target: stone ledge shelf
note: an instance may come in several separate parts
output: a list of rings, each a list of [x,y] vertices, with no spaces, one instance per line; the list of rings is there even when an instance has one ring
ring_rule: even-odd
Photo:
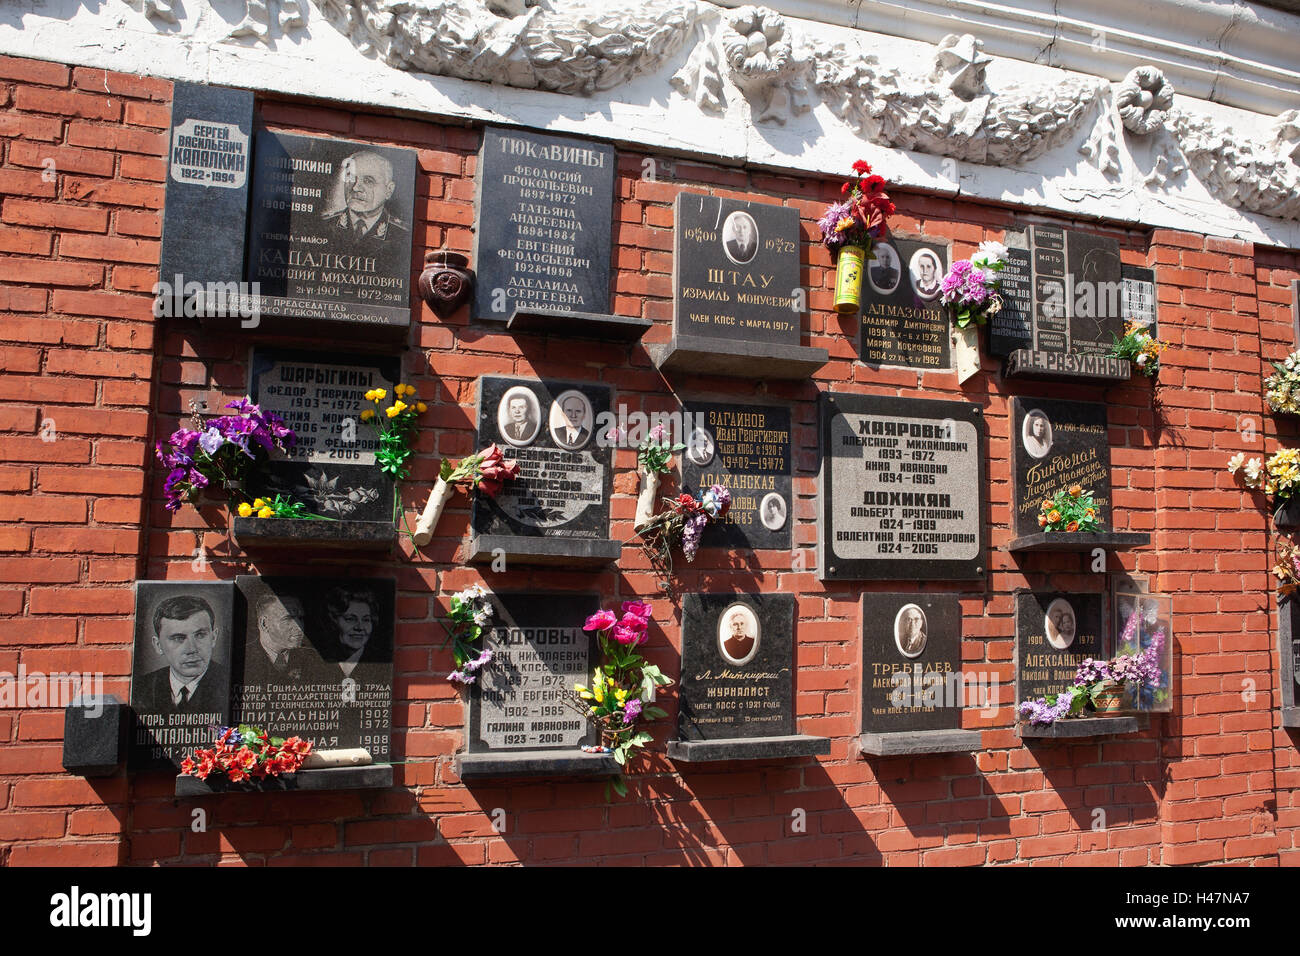
[[[85,777],[112,776],[118,771],[126,756],[129,715],[128,706],[112,694],[72,702],[65,709],[62,765],[68,772]]]
[[[464,780],[470,780],[500,777],[546,776],[567,777],[607,776],[622,774],[622,768],[615,760],[613,754],[589,754],[580,750],[568,751],[539,751],[458,754],[455,759],[456,773]]]
[[[937,730],[864,733],[859,736],[859,749],[863,756],[883,756],[915,754],[968,753],[980,750],[982,746],[982,734],[981,730],[942,729]]]
[[[756,738],[732,738],[697,741],[675,740],[667,743],[667,756],[674,761],[695,763],[746,760],[786,759],[830,754],[830,738],[801,735],[789,735],[776,737]]]
[[[1037,738],[1060,739],[1123,735],[1147,729],[1149,725],[1149,717],[1145,714],[1096,718],[1062,719],[1052,724],[1043,726],[1020,723],[1015,730],[1020,738]]]
[[[506,323],[507,330],[513,333],[522,332],[597,339],[608,341],[627,342],[638,341],[645,331],[653,327],[653,320],[617,315],[581,312],[516,309]]]
[[[1005,547],[1010,552],[1044,551],[1049,552],[1085,552],[1099,548],[1109,551],[1123,551],[1150,545],[1150,534],[1141,532],[1037,532],[1012,539]]]
[[[1300,729],[1300,707],[1294,706],[1285,706],[1281,708],[1281,726],[1285,728],[1293,728]]]
[[[396,530],[391,522],[383,521],[316,520],[310,519],[236,517],[232,521],[232,536],[235,543],[245,550],[252,548],[316,548],[367,551],[385,551],[391,547],[396,537]]]
[[[509,559],[519,564],[590,568],[607,566],[621,557],[622,543],[613,539],[536,537],[496,535],[473,535],[470,546],[469,562],[479,563],[492,561],[498,549]]]
[[[659,370],[761,379],[799,380],[808,378],[829,360],[827,349],[782,344],[749,342],[687,335],[675,335],[670,343],[652,346],[648,350],[653,362]]]
[[[303,770],[247,785],[231,783],[223,776],[218,779],[215,775],[205,781],[191,775],[177,775],[174,794],[179,797],[201,796],[218,793],[245,792],[357,790],[362,789],[386,789],[392,787],[394,777],[392,764],[338,767]]]
[[[1037,351],[1030,349],[1016,349],[1005,358],[1002,374],[1004,378],[1042,379],[1096,384],[1108,386],[1131,380],[1131,362],[1108,355],[1088,355],[1072,352],[1061,353]]]

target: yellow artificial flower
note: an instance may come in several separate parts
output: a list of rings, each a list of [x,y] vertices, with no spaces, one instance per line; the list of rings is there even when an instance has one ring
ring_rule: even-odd
[[[249,518],[253,512],[253,506],[247,502],[239,503],[238,510],[239,517]]]
[[[386,397],[387,393],[385,389],[374,389],[373,392],[375,401],[381,401]]]
[[[364,422],[370,421],[375,415],[375,411],[372,409],[368,409],[361,412],[360,419]]]
[[[264,519],[274,517],[274,512],[272,508],[268,507],[264,507],[258,511],[257,516]]]
[[[390,406],[385,413],[389,419],[394,418],[398,414],[398,410],[396,406]]]
[[[418,402],[416,406],[418,413],[425,413],[427,410],[427,405],[422,402]]]
[[[260,509],[264,507],[267,503],[261,498],[256,498],[251,506],[255,509]]]

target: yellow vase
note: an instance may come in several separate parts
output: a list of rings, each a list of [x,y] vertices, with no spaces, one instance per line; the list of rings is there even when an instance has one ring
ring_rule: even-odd
[[[867,250],[857,245],[845,245],[840,249],[837,266],[835,302],[835,310],[840,313],[856,313],[860,308],[862,284]]]

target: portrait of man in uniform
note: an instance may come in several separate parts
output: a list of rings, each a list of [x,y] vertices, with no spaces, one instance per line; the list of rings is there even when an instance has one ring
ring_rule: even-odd
[[[737,665],[745,664],[753,658],[757,651],[759,640],[759,628],[755,614],[749,606],[737,603],[730,606],[724,611],[719,620],[718,644],[721,655],[728,662]]]
[[[867,262],[867,278],[874,291],[884,295],[892,293],[897,289],[901,279],[902,272],[900,258],[895,248],[888,243],[874,243],[873,248],[874,258]]]
[[[360,151],[347,156],[340,165],[339,190],[345,206],[327,211],[323,218],[330,231],[343,247],[362,254],[369,250],[397,240],[410,242],[410,226],[399,219],[386,207],[395,190],[392,163],[374,151]]]

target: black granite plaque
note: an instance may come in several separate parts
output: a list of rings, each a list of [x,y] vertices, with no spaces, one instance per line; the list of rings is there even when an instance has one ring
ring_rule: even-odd
[[[1067,300],[1069,304],[1070,351],[1081,354],[1110,355],[1113,343],[1112,334],[1123,335],[1123,288],[1119,247],[1117,239],[1069,230],[1066,234],[1067,276]]]
[[[1069,349],[1068,299],[1065,230],[1054,226],[1035,225],[1028,228],[1033,276],[1034,313],[1034,351],[1065,352]]]
[[[609,313],[612,212],[616,155],[612,146],[574,139],[490,128],[485,130],[479,165],[474,316],[507,321],[516,309],[593,313]]]
[[[377,431],[359,418],[362,411],[377,407],[363,396],[373,388],[386,389],[385,408],[395,399],[393,387],[398,381],[401,361],[395,357],[350,355],[254,348],[250,368],[250,395],[264,410],[278,413],[297,434],[297,442],[286,457],[278,454],[264,471],[264,484],[252,491],[264,497],[280,493],[306,504],[309,511],[322,516],[353,521],[391,521],[393,512],[393,482],[376,464]]]
[[[1155,278],[1154,270],[1135,266],[1123,265],[1121,270],[1123,291],[1123,317],[1126,322],[1135,322],[1146,328],[1155,337],[1158,329]],[[1122,337],[1122,330],[1117,330],[1116,334]]]
[[[262,131],[257,134],[246,279],[260,284],[259,312],[271,325],[292,328],[295,320],[325,321],[342,327],[379,325],[403,330],[409,326],[416,157],[415,151],[342,140]]]
[[[1105,639],[1101,594],[1071,594],[1016,591],[1016,703],[1060,693],[1072,686],[1077,667],[1086,658],[1105,658]]]
[[[127,762],[134,769],[174,767],[197,748],[210,746],[214,739],[213,726],[229,724],[232,612],[234,589],[232,582],[165,581],[137,581],[135,592],[135,626],[132,681],[130,701],[133,713]]]
[[[1033,317],[1034,303],[1031,255],[1028,249],[1009,248],[1004,268],[1000,274],[1000,294],[1003,304],[1000,310],[989,317],[988,349],[991,355],[1004,356],[1018,349],[1027,349],[1033,346]]]
[[[1005,377],[1041,378],[1087,382],[1128,381],[1131,377],[1131,364],[1128,360],[1100,353],[1086,354],[1071,352],[1045,352],[1019,348],[1007,357],[1004,372]]]
[[[789,407],[689,402],[685,409],[691,414],[692,432],[683,439],[687,447],[681,454],[683,490],[693,495],[719,483],[732,492],[732,503],[726,518],[706,526],[700,546],[757,549],[790,549],[793,518],[791,415]]]
[[[822,449],[820,502],[819,559],[822,579],[962,579],[982,576],[985,565],[984,494],[981,414],[979,406],[967,403],[859,395],[820,394]]]
[[[599,609],[599,596],[586,593],[518,593],[493,594],[494,615],[481,640],[484,648],[492,651],[493,659],[480,670],[480,679],[470,687],[467,742],[468,753],[573,750],[599,741],[594,724],[570,704],[575,684],[592,685],[592,673],[600,657],[596,634],[581,629],[587,617]]]
[[[901,366],[925,369],[946,369],[951,367],[948,312],[940,301],[940,285],[947,270],[948,251],[946,246],[938,243],[891,238],[873,245],[874,259],[867,261],[862,291],[860,353],[862,361],[872,365]]]
[[[298,577],[266,577],[239,574],[235,580],[240,596],[237,619],[241,640],[237,649],[236,678],[231,700],[232,720],[259,726],[274,736],[298,736],[312,741],[317,749],[365,748],[375,763],[390,763],[390,746],[396,589],[394,579]]]
[[[863,646],[863,733],[953,729],[961,727],[961,711],[967,699],[962,670],[960,601],[956,594],[884,593],[863,593],[862,600]]]
[[[1016,396],[1012,401],[1012,491],[1013,525],[1015,537],[1036,533],[1040,530],[1037,520],[1043,501],[1074,485],[1093,492],[1103,529],[1112,528],[1110,463],[1106,406],[1094,403],[1050,401]]]
[[[474,498],[473,527],[475,535],[542,539],[608,539],[612,444],[603,438],[611,418],[611,388],[600,385],[485,376],[479,382],[478,447],[495,443],[503,449],[506,458],[519,462],[521,472],[494,497],[478,494]]]
[[[792,594],[686,594],[683,599],[682,626],[682,663],[678,726],[679,739],[687,741],[790,736],[796,733],[793,712],[793,630],[795,598]]]
[[[159,315],[177,317],[184,314],[184,301],[194,302],[184,291],[186,283],[240,283],[243,273],[250,172],[254,96],[252,92],[176,82],[173,94],[160,263]]]
[[[680,336],[700,336],[732,341],[799,344],[802,312],[797,309],[800,284],[800,231],[798,211],[793,208],[680,192],[675,205],[675,333]]]

